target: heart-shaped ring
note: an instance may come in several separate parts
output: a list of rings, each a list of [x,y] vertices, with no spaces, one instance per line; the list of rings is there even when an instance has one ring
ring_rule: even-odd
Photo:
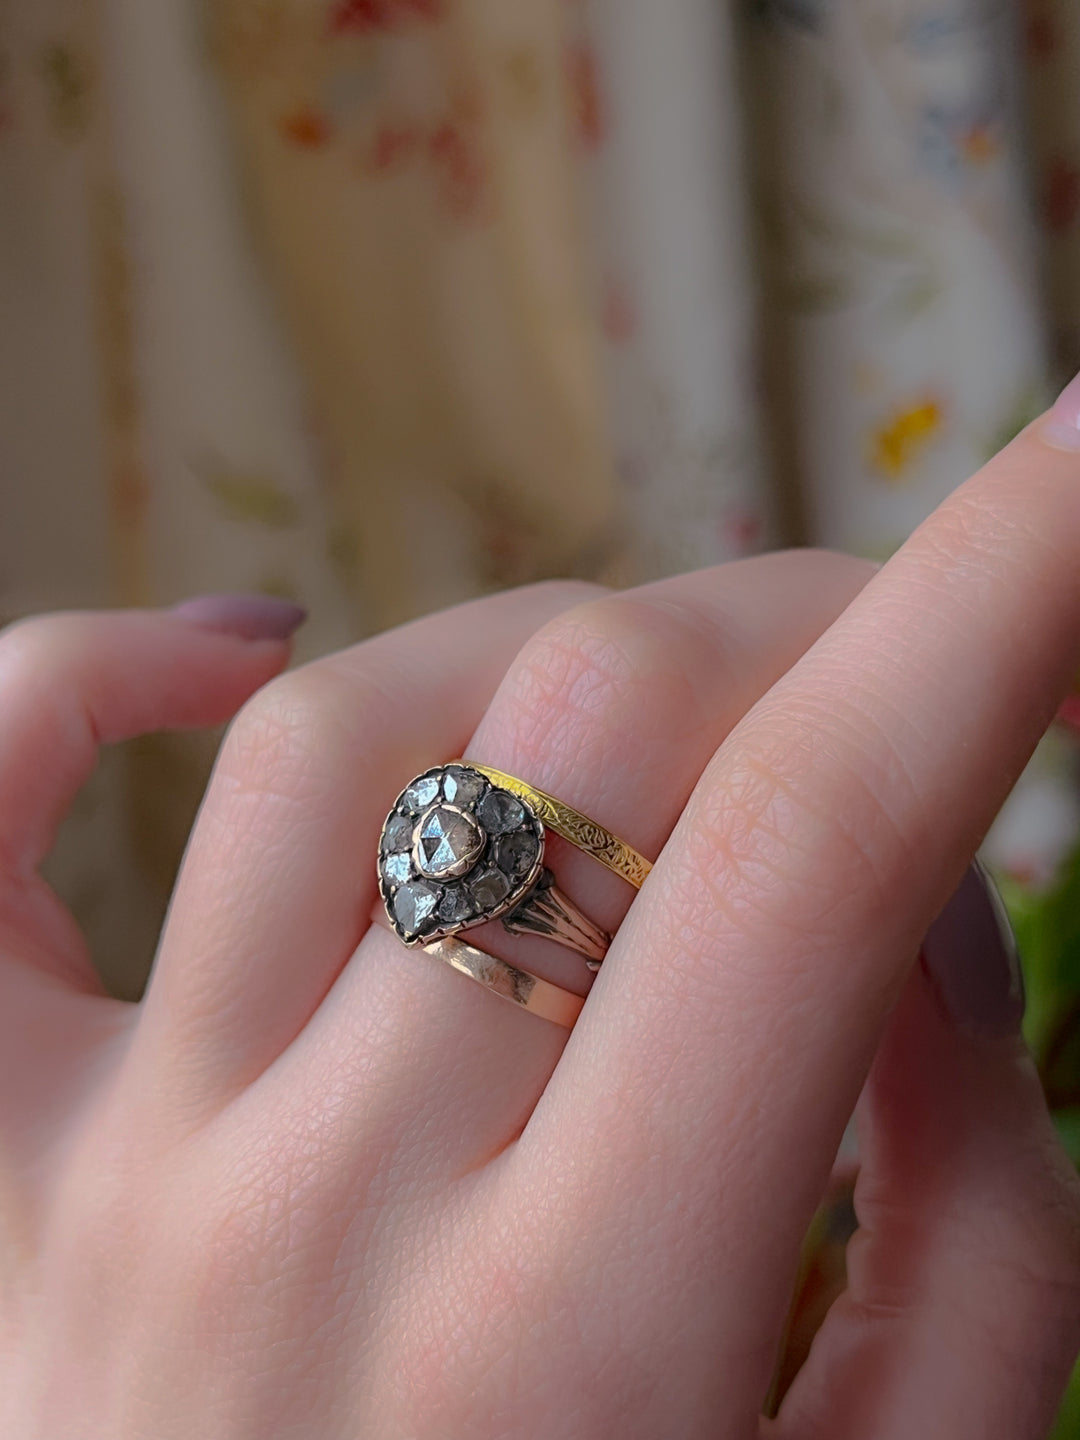
[[[552,872],[544,866],[545,825],[528,799],[498,784],[473,767],[459,762],[429,769],[409,783],[396,800],[380,833],[377,880],[390,924],[406,946],[428,944],[500,917],[508,931],[546,935],[580,952],[596,969],[611,939],[556,888]]]

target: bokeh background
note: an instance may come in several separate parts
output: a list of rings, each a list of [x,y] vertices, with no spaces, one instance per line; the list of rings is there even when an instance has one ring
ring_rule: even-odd
[[[168,603],[200,591],[256,589],[300,599],[312,612],[298,649],[303,659],[466,596],[550,575],[581,574],[620,585],[786,543],[822,543],[884,558],[947,493],[1038,412],[1080,364],[1080,7],[1071,0],[0,0],[0,608],[3,618],[64,606]],[[217,737],[155,736],[109,752],[64,833],[51,873],[82,919],[111,988],[138,994]],[[1026,772],[985,847],[1020,931],[1029,995],[1028,1035],[1067,1144],[1080,1160],[1080,793],[1079,693]],[[842,1278],[852,1178],[841,1171],[808,1244],[781,1389]],[[1080,1381],[1059,1423],[1058,1440],[1080,1438]]]

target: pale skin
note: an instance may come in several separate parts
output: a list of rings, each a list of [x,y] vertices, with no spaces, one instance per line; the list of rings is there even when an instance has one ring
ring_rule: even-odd
[[[967,1037],[946,1019],[914,958],[1080,665],[1080,453],[1054,448],[1037,422],[949,500],[882,570],[813,551],[765,557],[614,595],[576,584],[544,585],[451,610],[282,676],[288,645],[211,633],[166,613],[69,614],[27,621],[0,637],[0,1430],[23,1440],[270,1440],[722,1437],[726,1440],[1041,1440],[1080,1342],[1080,1197],[1020,1039]],[[461,753],[525,778],[594,816],[658,862],[640,895],[566,846],[552,852],[562,886],[617,936],[572,1034],[527,1014],[373,926],[374,852],[385,810],[412,775]],[[103,997],[76,928],[36,871],[99,743],[159,728],[219,723],[236,713],[191,839],[145,1000],[137,1006]],[[802,1240],[860,1091],[861,1172],[849,1282],[776,1420],[761,1421]],[[572,989],[589,985],[579,959],[488,927],[474,940]]]

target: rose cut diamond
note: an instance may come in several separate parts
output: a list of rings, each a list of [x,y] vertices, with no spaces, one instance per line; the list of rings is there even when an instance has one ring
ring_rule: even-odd
[[[410,875],[410,857],[407,851],[387,856],[384,862],[383,872],[388,882],[392,885],[399,885],[407,881]]]
[[[437,777],[429,776],[417,780],[406,790],[403,797],[406,807],[415,813],[419,813],[434,801],[438,795],[440,782]]]
[[[438,891],[421,882],[414,882],[402,886],[396,893],[393,901],[394,915],[402,929],[411,934],[416,933],[424,922],[431,914],[439,898]]]
[[[513,879],[527,875],[537,860],[540,848],[538,838],[530,830],[521,830],[500,836],[496,848],[498,864],[503,871]]]
[[[437,912],[439,920],[445,924],[456,925],[468,918],[473,912],[473,902],[464,886],[450,886],[446,890]]]
[[[508,792],[492,788],[478,807],[478,816],[485,829],[492,835],[498,835],[515,829],[523,823],[525,818],[525,811],[519,800]]]
[[[483,777],[473,772],[457,767],[448,769],[443,782],[443,792],[447,801],[462,807],[471,806],[481,794],[486,783]]]
[[[510,882],[500,870],[489,870],[473,881],[469,886],[473,900],[482,911],[493,911],[505,901],[511,890]]]
[[[387,823],[383,839],[383,847],[386,852],[395,852],[409,847],[411,843],[414,822],[410,817],[396,813]]]
[[[445,878],[463,874],[473,865],[483,851],[486,841],[480,829],[470,817],[458,810],[445,806],[438,806],[430,811],[422,820],[416,852],[417,864],[422,873],[431,878]]]

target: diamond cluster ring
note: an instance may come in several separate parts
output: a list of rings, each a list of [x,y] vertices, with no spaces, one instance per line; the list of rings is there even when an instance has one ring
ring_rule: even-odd
[[[545,935],[583,954],[592,969],[599,968],[611,938],[561,893],[544,861],[547,829],[559,834],[638,887],[651,867],[643,857],[584,815],[522,781],[489,768],[459,761],[431,768],[410,782],[397,798],[382,829],[378,858],[378,884],[390,925],[405,945],[431,947],[450,936],[499,917],[510,932]]]

